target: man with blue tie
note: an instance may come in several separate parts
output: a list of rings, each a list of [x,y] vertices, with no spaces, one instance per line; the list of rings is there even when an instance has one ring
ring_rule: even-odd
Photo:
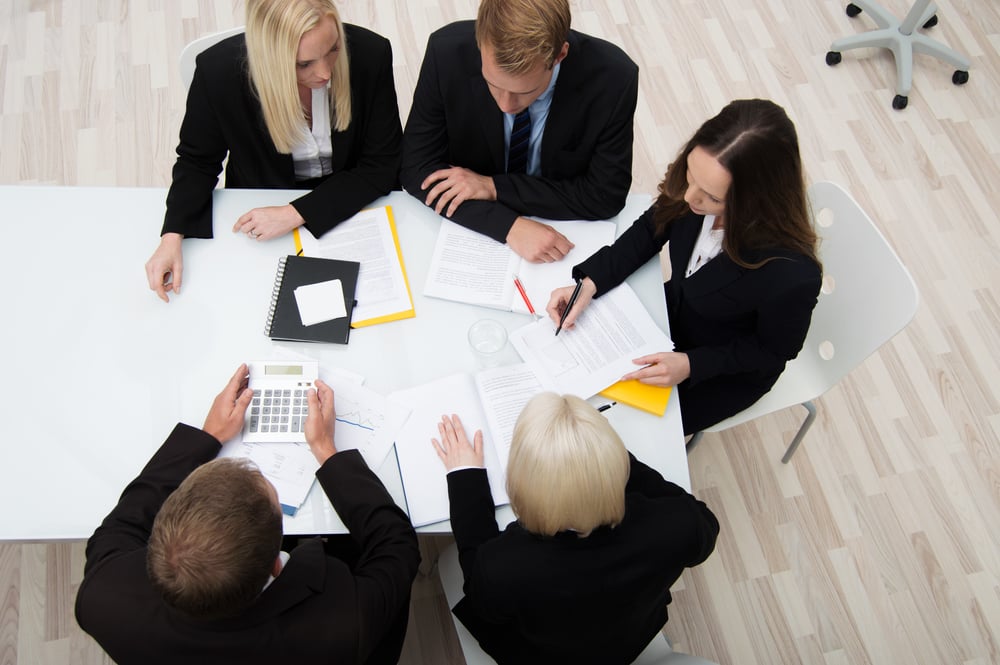
[[[633,119],[637,99],[638,67],[622,50],[608,42],[571,30],[568,0],[482,0],[476,20],[452,23],[430,35],[404,134],[401,179],[406,190],[455,222],[506,243],[518,254],[533,262],[559,261],[572,247],[572,242],[550,227],[526,218],[530,215],[551,219],[607,219],[618,213],[624,205],[631,182]]]

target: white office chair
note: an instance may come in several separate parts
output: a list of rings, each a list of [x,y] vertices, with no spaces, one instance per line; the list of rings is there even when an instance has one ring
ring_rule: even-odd
[[[226,38],[244,32],[244,26],[238,26],[196,39],[185,46],[180,55],[179,62],[180,75],[185,89],[189,88],[194,74],[196,57],[203,51]]]
[[[892,102],[893,109],[901,110],[907,106],[909,93],[912,85],[913,56],[915,52],[927,54],[951,64],[957,68],[952,77],[952,81],[956,86],[968,82],[970,62],[967,58],[945,45],[917,32],[917,27],[929,28],[937,23],[936,8],[931,0],[916,0],[908,13],[901,21],[872,0],[855,0],[847,5],[846,12],[849,17],[855,17],[863,11],[868,13],[877,25],[878,29],[838,39],[832,43],[826,57],[826,64],[833,66],[841,62],[841,52],[858,48],[873,47],[888,48],[893,54],[897,71],[896,94]]]
[[[464,580],[458,558],[457,546],[453,543],[442,552],[437,563],[439,575],[449,608],[453,608],[463,598],[463,586]],[[663,634],[653,639],[632,665],[717,665],[713,662],[685,654],[674,652]],[[496,661],[483,651],[478,642],[458,619],[452,614],[453,621],[467,665],[496,665]]]
[[[789,363],[771,390],[749,408],[705,430],[718,432],[781,409],[800,404],[809,412],[782,458],[783,464],[788,462],[817,415],[813,401],[826,392],[908,324],[915,314],[918,303],[918,290],[909,272],[867,214],[845,190],[832,182],[818,182],[809,187],[809,197],[821,241],[819,254],[823,264],[824,280],[803,348],[795,359]],[[689,453],[704,434],[698,431],[687,444]]]

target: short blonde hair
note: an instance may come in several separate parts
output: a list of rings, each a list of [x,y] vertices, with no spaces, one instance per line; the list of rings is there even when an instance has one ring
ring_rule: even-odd
[[[518,418],[514,430],[508,464],[506,485],[512,508],[522,526],[532,533],[550,536],[570,529],[585,534],[602,525],[616,526],[623,520],[625,508],[625,487],[629,477],[630,463],[624,444],[606,419],[584,400],[570,395],[562,396],[552,393],[541,393],[530,400]]]
[[[547,68],[552,67],[569,35],[571,16],[568,0],[481,0],[475,26],[477,44],[481,50],[486,43],[492,48],[497,65],[510,75],[521,75],[532,69],[540,62]]]
[[[316,27],[325,15],[334,19],[339,37],[340,51],[332,73],[330,93],[331,126],[337,131],[345,131],[351,122],[351,99],[347,43],[342,22],[333,0],[247,0],[246,39],[250,79],[255,93],[261,105],[266,126],[278,152],[288,154],[301,139],[306,129],[303,120],[303,111],[297,88],[296,58],[301,37],[308,31]]]
[[[169,605],[193,617],[209,619],[236,615],[248,608],[259,595],[271,572],[280,549],[282,537],[282,515],[275,502],[269,482],[249,460],[238,458],[221,458],[202,465],[189,475],[166,500],[155,518],[147,547],[147,572],[152,586],[158,590]]]

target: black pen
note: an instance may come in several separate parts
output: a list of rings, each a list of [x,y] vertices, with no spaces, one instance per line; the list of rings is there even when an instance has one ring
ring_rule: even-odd
[[[608,410],[613,406],[617,404],[617,402],[611,402],[598,407],[597,410],[599,412],[603,412]]]
[[[568,314],[574,305],[580,293],[582,285],[582,280],[577,279],[576,285],[566,306],[562,314],[557,328],[554,334],[557,336],[561,330]]]

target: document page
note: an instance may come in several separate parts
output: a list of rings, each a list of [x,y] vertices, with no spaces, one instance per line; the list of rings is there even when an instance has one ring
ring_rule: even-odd
[[[544,389],[538,377],[528,364],[521,363],[482,371],[475,376],[477,388],[497,453],[500,469],[506,471],[514,428],[518,417],[529,400]]]
[[[426,296],[506,310],[510,310],[515,289],[513,280],[520,258],[504,244],[443,218],[438,235],[424,292]]]
[[[515,275],[519,278],[536,313],[542,316],[552,290],[573,283],[572,268],[602,247],[613,242],[616,228],[612,221],[555,221],[536,219],[565,235],[575,246],[562,260],[552,263],[533,263],[523,260],[506,245],[448,220],[442,220],[424,292],[428,296],[522,313],[529,313],[526,304],[514,285]]]
[[[352,328],[385,321],[413,316],[413,305],[391,216],[391,210],[387,205],[379,208],[363,210],[317,239],[303,227],[297,228],[304,255],[356,261],[361,264],[355,296],[357,301],[352,317]]]
[[[652,319],[630,287],[624,283],[598,299],[593,300],[571,329],[564,329],[556,336],[556,325],[547,317],[513,332],[510,337],[515,349],[547,385],[552,385],[560,393],[573,394],[585,399],[616,382],[625,374],[638,368],[631,360],[647,354],[672,350],[673,344]]]
[[[574,243],[574,247],[562,260],[551,263],[533,263],[522,260],[518,275],[537,314],[545,317],[545,308],[554,289],[573,284],[572,270],[574,266],[582,262],[604,246],[612,244],[615,238],[616,226],[613,222],[603,221],[553,221],[538,219],[561,233]],[[519,295],[514,295],[512,311],[523,313],[528,313],[527,307]]]
[[[459,373],[419,386],[390,394],[389,399],[411,409],[410,416],[396,437],[396,449],[410,520],[416,527],[449,519],[450,515],[445,466],[436,454],[431,439],[440,437],[437,426],[443,415],[457,414],[462,421],[470,441],[477,430],[483,431],[485,464],[495,505],[510,503],[505,491],[503,467],[499,464],[495,440],[491,433],[471,375]]]

